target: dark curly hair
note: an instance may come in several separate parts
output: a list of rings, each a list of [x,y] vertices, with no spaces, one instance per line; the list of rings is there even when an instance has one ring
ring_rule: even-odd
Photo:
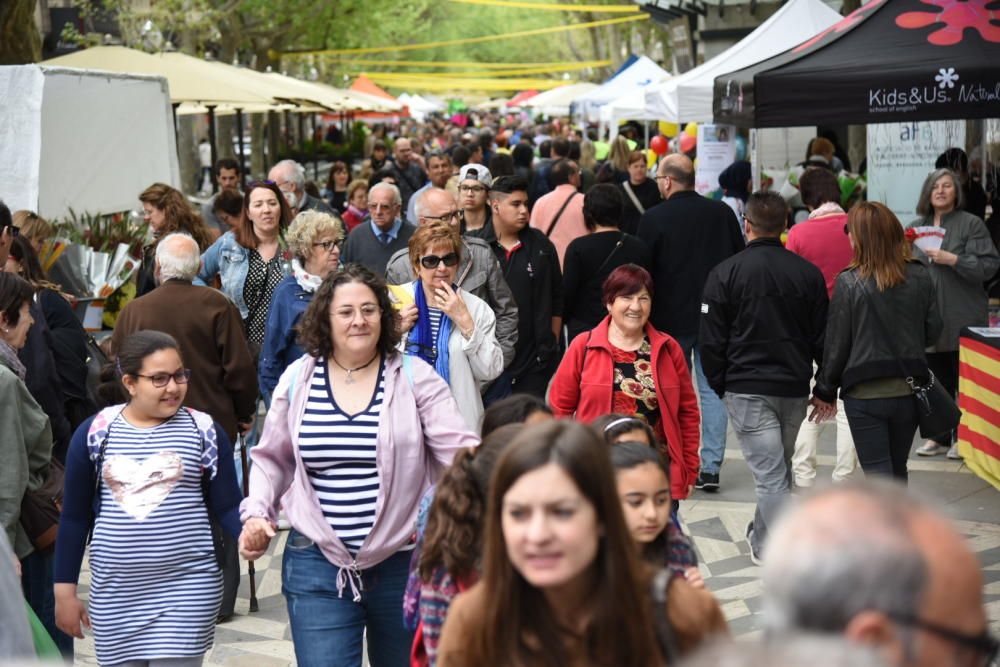
[[[298,343],[312,356],[318,358],[329,358],[333,352],[333,343],[330,325],[330,309],[335,292],[341,285],[358,282],[368,286],[375,295],[381,311],[380,323],[381,329],[377,347],[383,357],[389,357],[397,352],[396,348],[401,339],[399,315],[392,303],[384,280],[363,265],[352,263],[329,275],[319,286],[298,327]]]
[[[419,573],[422,580],[428,583],[438,568],[443,568],[454,577],[464,577],[478,569],[481,554],[485,513],[490,477],[497,461],[508,445],[524,428],[524,424],[516,423],[501,426],[484,439],[479,447],[466,449],[459,452],[438,483],[428,517],[419,565]]]

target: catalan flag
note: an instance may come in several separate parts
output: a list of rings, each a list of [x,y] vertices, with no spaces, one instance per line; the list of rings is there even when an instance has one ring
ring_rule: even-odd
[[[964,411],[959,429],[958,450],[971,470],[1000,490],[1000,338],[988,338],[965,330],[960,340],[959,361],[959,407]]]

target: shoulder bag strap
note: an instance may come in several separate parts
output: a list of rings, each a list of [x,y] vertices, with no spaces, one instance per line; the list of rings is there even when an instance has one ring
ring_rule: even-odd
[[[575,190],[565,201],[557,212],[548,229],[545,233],[546,237],[550,237],[563,213],[566,208],[572,199],[579,193]]]
[[[611,259],[622,246],[628,233],[622,232],[621,236],[612,250],[601,264],[595,271],[593,275],[594,277],[598,277],[601,271],[608,263]]]
[[[643,206],[632,189],[628,180],[623,182],[623,188],[626,194],[627,194],[631,201],[638,211],[640,215],[644,214],[645,210]]]

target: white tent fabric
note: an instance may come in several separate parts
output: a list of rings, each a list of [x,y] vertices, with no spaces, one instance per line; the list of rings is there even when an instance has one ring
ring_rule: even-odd
[[[791,0],[744,39],[704,64],[661,84],[646,89],[644,109],[659,119],[674,122],[712,122],[713,86],[716,77],[762,61],[794,47],[833,25],[844,18],[821,0]]]
[[[568,115],[570,107],[573,101],[598,88],[597,84],[583,82],[585,83],[568,84],[542,92],[526,101],[523,106],[534,109],[547,116],[559,116]]]
[[[645,56],[640,56],[633,64],[597,88],[573,101],[579,105],[579,110],[588,121],[596,121],[599,117],[598,108],[639,88],[645,88],[668,79],[672,75]]]

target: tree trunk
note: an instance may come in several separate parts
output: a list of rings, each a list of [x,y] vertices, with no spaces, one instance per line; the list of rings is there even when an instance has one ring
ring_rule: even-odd
[[[0,4],[0,65],[16,65],[37,62],[41,56],[41,39],[34,21],[36,0],[2,0]]]

